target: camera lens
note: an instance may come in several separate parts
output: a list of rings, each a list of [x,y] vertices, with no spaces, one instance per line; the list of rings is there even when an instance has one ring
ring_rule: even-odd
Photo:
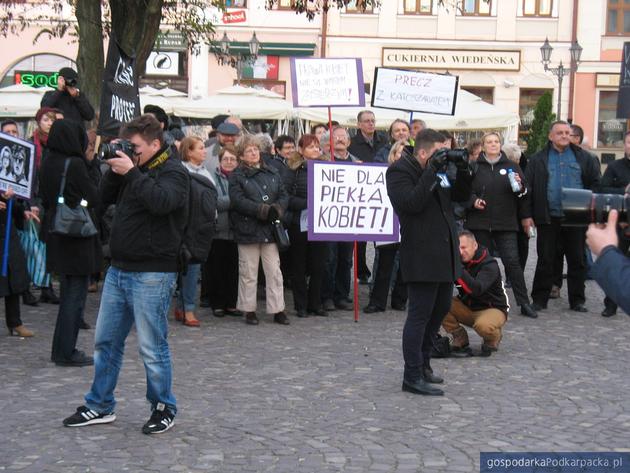
[[[589,190],[564,188],[562,190],[562,206],[564,215],[563,226],[585,226],[591,223],[606,223],[609,214],[611,210],[617,210],[619,213],[619,222],[628,221],[628,216],[627,211],[630,205],[630,197],[619,194],[596,194]]]

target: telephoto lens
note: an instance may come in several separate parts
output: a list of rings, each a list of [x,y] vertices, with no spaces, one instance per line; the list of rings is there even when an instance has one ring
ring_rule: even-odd
[[[619,213],[618,223],[628,223],[628,209],[630,206],[630,195],[614,194],[598,194],[588,190],[580,189],[562,188],[562,206],[564,215],[563,226],[586,226],[592,223],[606,223],[610,210],[617,210]]]

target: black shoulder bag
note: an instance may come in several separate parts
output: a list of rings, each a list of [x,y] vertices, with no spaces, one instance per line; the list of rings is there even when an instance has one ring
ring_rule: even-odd
[[[274,239],[279,251],[282,252],[288,250],[290,247],[290,242],[289,238],[288,233],[280,219],[276,219],[275,221],[271,222],[272,232]],[[250,181],[257,189],[261,195],[263,203],[266,203],[269,198],[267,194],[263,190],[260,185],[256,182],[254,178],[251,178]]]
[[[52,223],[50,233],[69,237],[82,238],[88,238],[97,235],[98,232],[86,207],[80,204],[72,208],[65,204],[64,193],[66,181],[66,177],[71,158],[66,158],[63,171],[60,188],[57,199],[57,203],[54,217]]]

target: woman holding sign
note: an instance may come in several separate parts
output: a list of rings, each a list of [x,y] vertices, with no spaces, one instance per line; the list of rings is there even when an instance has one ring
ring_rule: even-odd
[[[305,317],[310,314],[320,316],[329,315],[322,307],[321,291],[325,268],[328,257],[328,246],[326,242],[308,241],[307,228],[307,205],[308,187],[307,160],[325,159],[322,155],[317,135],[305,134],[300,139],[298,143],[298,152],[293,154],[289,159],[283,177],[285,186],[289,194],[289,207],[286,219],[291,243],[292,279],[292,287],[296,312],[297,317]]]

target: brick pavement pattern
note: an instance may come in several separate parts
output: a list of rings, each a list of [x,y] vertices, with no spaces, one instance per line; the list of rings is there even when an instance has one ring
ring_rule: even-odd
[[[434,371],[446,378],[444,397],[424,397],[401,392],[402,361],[401,332],[405,316],[402,312],[361,315],[360,323],[354,323],[350,312],[335,312],[329,317],[295,318],[289,310],[291,326],[278,326],[263,314],[259,327],[246,326],[240,317],[213,318],[208,308],[199,311],[202,328],[192,329],[172,321],[169,338],[174,360],[174,388],[179,410],[174,428],[161,436],[143,436],[140,428],[150,415],[145,396],[144,369],[138,355],[135,331],[130,335],[117,390],[117,420],[112,424],[75,428],[62,428],[61,420],[75,411],[92,381],[93,368],[58,367],[50,362],[50,348],[56,313],[56,306],[23,307],[23,321],[37,333],[31,340],[0,335],[0,354],[2,418],[0,425],[0,471],[43,472],[332,472],[478,472],[480,451],[630,451],[629,342],[630,319],[623,313],[608,319],[601,317],[603,292],[591,280],[587,284],[587,314],[569,312],[565,289],[535,321],[513,314],[508,321],[500,351],[489,358],[433,360]],[[100,294],[90,294],[85,318],[93,325],[95,321]],[[78,348],[92,354],[94,330],[80,332]],[[534,250],[531,254],[526,280],[531,283]],[[478,352],[480,339],[471,332],[471,344]],[[362,286],[361,303],[367,305],[366,286]]]

